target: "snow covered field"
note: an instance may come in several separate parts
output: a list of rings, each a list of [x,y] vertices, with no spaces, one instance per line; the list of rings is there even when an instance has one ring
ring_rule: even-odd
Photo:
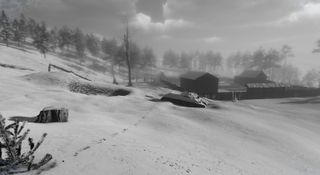
[[[31,134],[37,141],[42,133],[47,132],[48,136],[36,154],[38,159],[46,153],[51,153],[55,159],[50,163],[56,162],[56,166],[51,169],[27,173],[32,174],[40,173],[47,175],[87,174],[98,175],[102,174],[119,175],[135,174],[140,175],[192,174],[199,175],[249,175],[253,174],[264,175],[312,175],[320,175],[320,99],[283,99],[240,101],[236,103],[228,102],[213,102],[221,107],[220,109],[203,109],[179,107],[169,103],[160,103],[149,101],[146,95],[157,96],[170,90],[145,86],[138,88],[131,88],[132,93],[127,96],[118,96],[112,97],[87,95],[70,92],[64,84],[79,79],[64,73],[52,73],[56,76],[48,73],[42,73],[37,76],[30,76],[26,80],[25,75],[46,71],[48,62],[71,69],[70,64],[77,64],[51,55],[44,59],[35,51],[25,52],[10,48],[0,46],[0,63],[14,65],[29,68],[35,71],[22,70],[0,67],[0,112],[6,117],[17,115],[28,116],[36,116],[43,107],[55,105],[68,107],[69,111],[69,122],[65,123],[39,124],[30,123],[26,126],[31,129]],[[111,82],[111,76],[98,73],[82,68],[87,71],[78,72],[100,82],[105,81]],[[55,77],[55,81],[47,77]],[[112,85],[103,83],[107,87]]]

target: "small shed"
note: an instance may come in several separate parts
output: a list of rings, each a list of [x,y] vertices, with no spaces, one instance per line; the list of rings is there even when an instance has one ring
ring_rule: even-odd
[[[219,79],[215,76],[209,73],[205,72],[190,71],[180,76],[180,85],[183,90],[196,93],[200,96],[202,96],[210,98],[214,98],[216,95],[218,91],[218,85]]]
[[[268,83],[271,82],[267,80],[268,78],[266,74],[262,71],[250,70],[246,70],[238,76],[235,77],[235,82],[239,84],[244,86],[249,83]]]

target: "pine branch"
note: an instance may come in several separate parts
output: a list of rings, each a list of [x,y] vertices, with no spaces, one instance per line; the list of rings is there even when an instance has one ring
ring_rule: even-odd
[[[35,156],[31,156],[31,158],[29,162],[28,169],[28,171],[30,171],[34,160]]]
[[[33,169],[37,169],[44,165],[52,159],[52,155],[51,154],[47,154],[36,164],[34,164],[30,167]]]
[[[18,140],[15,144],[15,148],[18,148],[16,147],[21,145],[23,140],[25,140],[25,139],[29,133],[31,131],[29,129],[25,132],[24,133]]]
[[[19,135],[24,128],[26,123],[26,122],[27,121],[24,121],[18,132]]]
[[[29,154],[33,154],[39,147],[43,142],[45,138],[47,135],[47,133],[44,133],[41,138],[36,145],[30,152],[29,150]]]
[[[5,130],[9,130],[9,129],[14,127],[16,124],[17,123],[13,123],[5,127]]]
[[[4,131],[8,134],[11,134],[9,135],[14,136],[14,132],[13,134],[12,132],[8,130]]]
[[[35,164],[33,162],[35,157],[33,155],[43,142],[48,133],[44,133],[39,141],[35,145],[32,138],[28,138],[28,142],[30,147],[29,151],[23,154],[21,154],[22,143],[27,137],[30,131],[29,129],[22,134],[20,134],[24,128],[25,122],[20,126],[18,121],[15,122],[5,127],[5,122],[0,113],[0,169],[1,175],[4,173],[7,174],[14,174],[18,173],[25,172],[36,169],[42,166],[48,162],[52,159],[52,154],[46,154],[41,160],[41,161]],[[4,160],[2,157],[2,149],[4,149],[6,153],[6,157]]]
[[[29,146],[31,151],[34,147],[34,143],[32,138],[28,138]]]
[[[0,124],[0,130],[2,134],[3,132],[2,136],[4,140],[7,151],[8,157],[10,159],[16,160],[17,157],[15,153],[14,149],[12,149],[9,135],[8,134],[6,131],[4,125],[5,127],[5,123],[4,119],[1,119]]]

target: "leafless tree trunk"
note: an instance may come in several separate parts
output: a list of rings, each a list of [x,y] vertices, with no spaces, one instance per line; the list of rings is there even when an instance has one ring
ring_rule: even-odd
[[[126,61],[128,69],[128,86],[132,86],[131,74],[131,70],[130,55],[130,50],[129,35],[129,29],[128,24],[127,22],[126,30],[126,34],[124,36],[125,49]]]
[[[113,79],[113,84],[118,84],[118,83],[115,76],[114,65],[114,60],[112,60],[111,63],[111,72]]]

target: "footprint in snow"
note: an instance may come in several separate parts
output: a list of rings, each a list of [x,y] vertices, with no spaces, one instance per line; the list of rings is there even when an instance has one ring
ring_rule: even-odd
[[[120,133],[117,132],[115,133],[114,133],[110,136],[113,137],[114,137],[118,135]]]
[[[86,150],[90,148],[90,146],[87,146],[83,148],[78,151],[74,154],[75,157],[78,156],[79,153]]]

